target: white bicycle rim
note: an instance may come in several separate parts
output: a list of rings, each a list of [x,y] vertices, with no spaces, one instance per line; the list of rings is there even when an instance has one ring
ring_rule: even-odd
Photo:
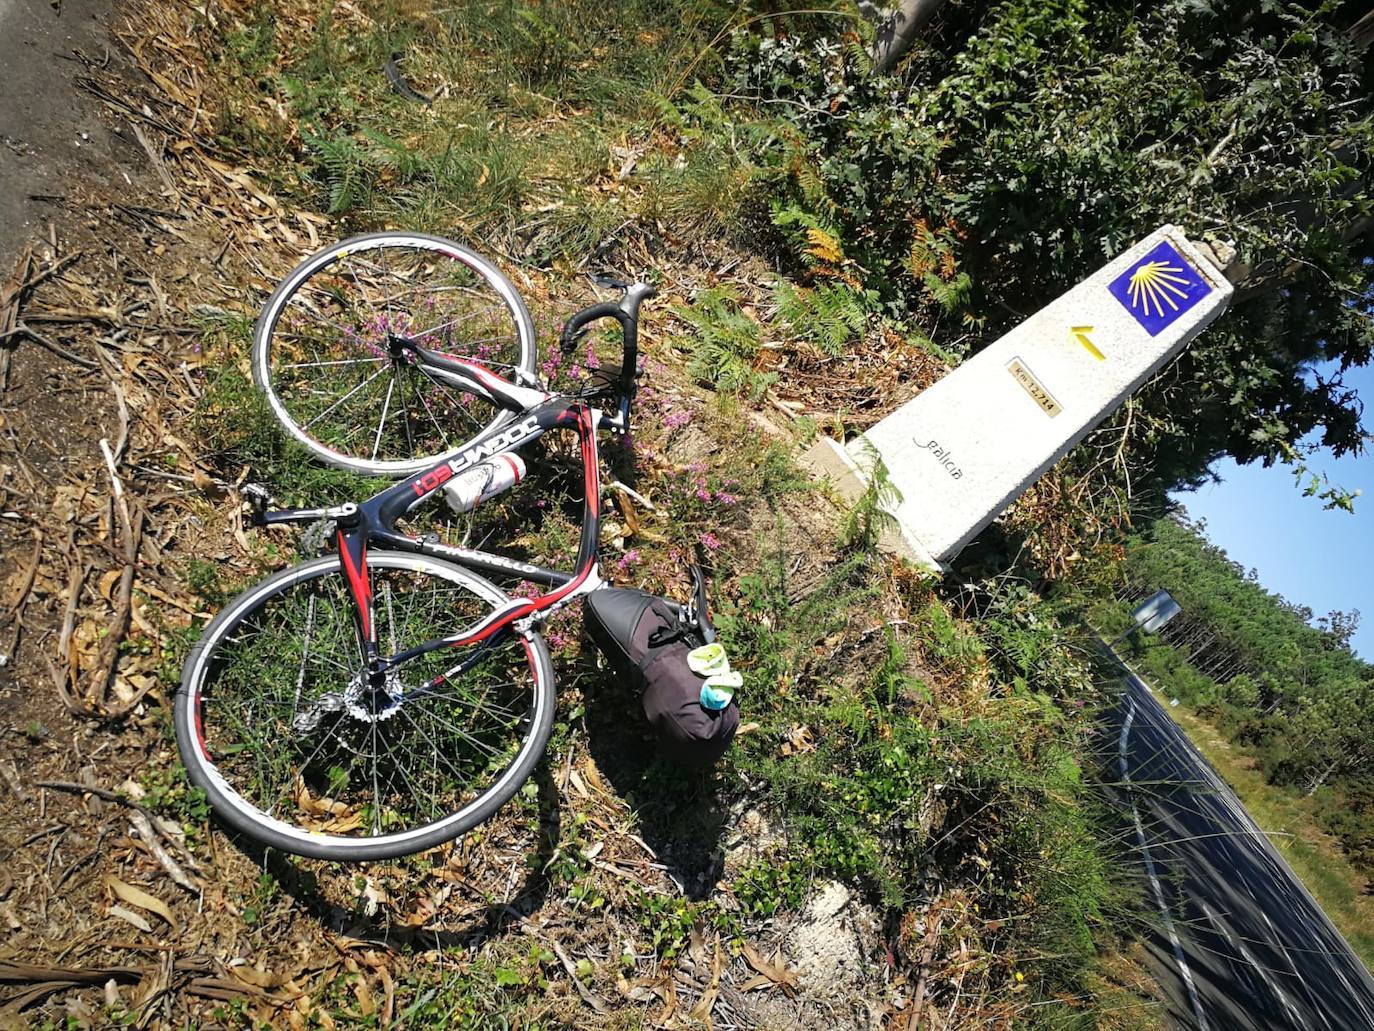
[[[217,815],[233,828],[261,843],[293,853],[320,859],[358,861],[391,858],[437,847],[483,822],[509,800],[530,775],[545,749],[552,728],[555,700],[551,662],[541,637],[532,631],[521,634],[530,663],[534,697],[529,732],[513,760],[496,780],[473,800],[444,819],[401,832],[362,839],[307,830],[270,815],[242,796],[221,774],[208,754],[198,726],[201,692],[206,670],[224,637],[237,628],[243,615],[275,593],[320,575],[343,575],[338,556],[330,555],[306,562],[277,574],[253,586],[225,607],[207,628],[186,662],[174,715],[179,751],[193,783],[205,790]],[[468,571],[419,556],[380,551],[368,553],[368,566],[424,572],[460,585],[495,607],[508,600],[498,588]]]
[[[438,252],[453,258],[482,278],[505,303],[520,350],[518,368],[533,376],[537,359],[533,322],[524,303],[512,284],[492,263],[462,245],[443,238],[413,233],[374,233],[350,238],[311,255],[288,275],[271,295],[255,326],[251,358],[253,378],[266,397],[276,419],[292,438],[329,466],[370,476],[383,476],[397,479],[426,469],[463,448],[475,438],[511,420],[513,413],[498,412],[487,425],[456,446],[407,460],[378,461],[341,452],[315,439],[293,418],[271,382],[271,338],[287,303],[306,280],[332,263],[360,250],[407,247]]]

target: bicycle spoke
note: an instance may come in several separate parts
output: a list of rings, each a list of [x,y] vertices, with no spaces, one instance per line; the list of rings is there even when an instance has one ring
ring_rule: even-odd
[[[492,703],[479,702],[470,706],[474,711],[481,710],[492,712],[513,722],[526,718],[526,714],[517,713]],[[421,704],[424,700],[431,699],[442,701],[459,702],[464,701],[457,693],[445,693],[441,691],[430,691],[426,690],[414,697],[416,704]],[[515,687],[514,682],[498,685],[504,687]]]
[[[350,279],[356,286],[365,303],[371,312],[378,325],[383,321],[374,301],[369,296],[367,292],[363,287],[361,278],[357,273],[354,263],[354,258],[351,254],[342,260],[347,263]]]
[[[382,803],[378,780],[377,722],[370,724],[371,736],[371,757],[373,808],[372,821],[372,830],[374,835],[380,835],[382,828],[381,816],[382,812]]]
[[[427,369],[422,365],[415,366],[429,381],[434,383],[439,389],[451,392],[453,388],[439,380]],[[456,413],[467,419],[474,429],[480,430],[482,423],[468,415],[463,406],[459,405]],[[459,398],[475,398],[475,395],[460,391]]]
[[[305,640],[303,644],[301,664],[296,684],[292,708],[293,721],[299,709],[299,704],[307,668],[310,637],[313,632],[314,620],[315,597],[312,593],[308,600]]]
[[[430,754],[436,765],[441,761],[452,774],[455,781],[460,783],[465,779],[464,775],[452,764],[445,750],[441,749],[434,740],[410,715],[406,710],[399,710],[399,716],[405,719],[430,746]]]
[[[382,299],[387,316],[388,328],[393,329],[395,325],[393,315],[390,295],[384,294]],[[378,250],[384,273],[390,274],[386,267],[386,249],[384,248]]]
[[[446,450],[451,448],[451,444],[447,434],[434,414],[433,409],[425,398],[423,392],[417,385],[415,388],[415,392],[433,425],[443,441]]]
[[[388,386],[381,416],[374,441],[371,457],[375,460],[380,446],[382,434],[389,411],[392,397],[396,383],[395,375]]]
[[[405,399],[405,380],[401,377],[401,373],[398,368],[396,372],[401,395],[400,399],[402,416],[402,424],[405,434],[408,451],[412,453],[416,453],[414,434],[413,435],[411,410]]]
[[[441,717],[432,708],[423,710],[428,716],[432,720],[444,729],[448,730],[459,738],[485,751],[492,757],[499,757],[501,753],[494,748]]]
[[[279,368],[286,369],[317,368],[364,364],[373,364],[387,360],[383,356],[365,358],[295,363],[283,365]]]
[[[466,313],[432,328],[407,334],[412,340],[435,333],[467,321],[471,321],[479,315],[502,306],[497,303],[474,313]],[[511,335],[464,341],[469,344],[476,344],[498,342],[513,339]]]
[[[336,739],[342,720],[336,719],[331,724],[328,732],[299,766],[297,772],[297,777],[300,778],[326,746]],[[294,785],[294,781],[288,781],[276,795],[268,812],[271,813],[275,811],[276,806]]]
[[[334,403],[306,423],[304,428],[308,428],[333,411],[363,388],[373,381],[384,372],[386,368],[382,368]]]
[[[322,314],[314,310],[307,303],[301,303],[299,307],[293,310],[293,312],[297,311],[302,312],[321,324],[337,330],[346,335],[349,331],[346,327]]]

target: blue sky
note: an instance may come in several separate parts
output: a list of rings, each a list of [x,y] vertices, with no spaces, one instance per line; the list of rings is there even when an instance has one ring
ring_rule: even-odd
[[[1365,492],[1355,503],[1355,514],[1324,510],[1318,499],[1302,497],[1287,467],[1238,466],[1228,458],[1214,468],[1223,482],[1174,496],[1194,518],[1205,518],[1207,537],[1245,567],[1257,569],[1261,584],[1292,602],[1309,606],[1318,617],[1334,609],[1360,609],[1363,620],[1352,645],[1363,658],[1374,662],[1374,453],[1337,460],[1323,452],[1308,458],[1309,468],[1326,473],[1332,484]],[[1374,424],[1374,368],[1368,367],[1349,372],[1345,378],[1370,408],[1365,425]]]

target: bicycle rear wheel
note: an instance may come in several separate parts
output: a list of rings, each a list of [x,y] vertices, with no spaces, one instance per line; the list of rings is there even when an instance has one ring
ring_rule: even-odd
[[[467,671],[436,688],[428,685],[472,651],[441,649],[404,664],[378,684],[368,680],[354,625],[352,603],[336,554],[280,572],[238,596],[210,624],[185,664],[174,717],[179,750],[192,782],[205,790],[218,817],[233,828],[266,845],[305,856],[338,861],[376,860],[408,854],[443,844],[487,819],[519,789],[543,754],[551,730],[555,701],[553,674],[546,647],[538,634],[511,632]],[[507,600],[502,591],[468,571],[419,556],[374,551],[367,556],[380,642],[390,655],[477,620]]]
[[[278,420],[293,438],[329,465],[368,475],[400,478],[426,468],[512,417],[489,401],[439,378],[398,344],[405,337],[432,349],[476,360],[507,376],[533,377],[537,358],[533,321],[514,287],[491,262],[458,243],[423,234],[392,232],[354,237],[316,253],[293,270],[273,293],[256,324],[252,348],[252,373]]]

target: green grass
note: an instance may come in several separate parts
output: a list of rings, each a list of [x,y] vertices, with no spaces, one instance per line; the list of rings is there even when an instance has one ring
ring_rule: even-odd
[[[710,46],[730,11],[689,1],[654,4],[634,0],[628,5],[463,3],[420,15],[400,5],[379,5],[368,15],[337,16],[300,4],[261,6],[212,48],[227,86],[219,115],[220,139],[251,158],[277,192],[335,215],[350,229],[387,224],[501,240],[502,248],[547,263],[582,255],[617,231],[674,225],[679,230],[713,231],[730,224],[750,179],[747,140],[722,128],[723,111],[682,90],[684,68],[705,72],[716,66]],[[393,53],[408,84],[434,98],[431,108],[398,95],[379,71]],[[658,134],[666,121],[682,143],[664,148]]]
[[[740,749],[734,763],[768,790],[791,830],[787,860],[799,872],[862,882],[896,914],[922,904],[921,870],[933,864],[973,890],[991,921],[996,913],[1031,916],[1008,933],[988,932],[981,947],[1020,958],[1021,970],[1044,986],[1076,982],[1090,971],[1113,916],[1132,906],[1130,890],[1114,873],[1095,836],[1105,817],[1080,768],[1081,731],[1049,693],[1089,687],[1085,671],[1068,655],[1044,605],[1002,583],[988,593],[981,618],[969,621],[952,616],[947,603],[924,586],[913,591],[911,629],[869,633],[864,648],[825,649],[820,642],[844,641],[854,648],[856,620],[875,621],[890,587],[887,562],[861,552],[832,565],[823,579],[798,600],[787,575],[791,543],[782,527],[758,570],[740,579],[738,600],[719,616],[732,655],[739,654],[751,685],[749,716],[761,724]],[[1003,681],[996,670],[1004,660],[1011,674]],[[939,670],[933,678],[917,675],[917,669]]]
[[[1260,827],[1271,834],[1271,841],[1368,968],[1374,971],[1374,899],[1369,894],[1369,879],[1349,862],[1336,839],[1321,829],[1314,800],[1294,790],[1268,783],[1259,767],[1257,757],[1242,746],[1226,741],[1216,727],[1183,705],[1169,708],[1167,695],[1152,687],[1168,712],[1231,787]]]

